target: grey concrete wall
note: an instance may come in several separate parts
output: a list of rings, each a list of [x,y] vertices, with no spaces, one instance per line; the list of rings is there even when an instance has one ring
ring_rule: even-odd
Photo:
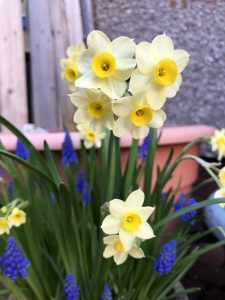
[[[189,65],[183,74],[183,83],[180,91],[176,97],[167,101],[165,109],[167,113],[167,124],[210,124],[219,127],[225,127],[225,0],[118,0],[111,1],[107,0],[92,0],[95,17],[95,28],[99,29],[105,32],[110,38],[114,38],[120,35],[125,35],[135,38],[136,42],[144,40],[151,41],[155,35],[165,32],[172,37],[176,48],[186,49],[190,54],[191,57]]]

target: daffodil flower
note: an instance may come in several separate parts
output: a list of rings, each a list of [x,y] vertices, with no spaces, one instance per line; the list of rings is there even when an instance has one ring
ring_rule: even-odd
[[[214,197],[215,199],[220,198],[225,198],[225,187],[223,188],[222,188],[216,191],[214,195]],[[225,203],[219,203],[219,204],[223,209],[225,207]]]
[[[186,51],[178,49],[174,51],[174,46],[172,40],[164,34],[155,37],[151,43],[143,42],[137,45],[136,50],[137,69],[133,72],[131,76],[129,89],[132,94],[136,94],[145,90],[148,102],[151,107],[156,110],[160,109],[164,105],[166,98],[170,98],[174,97],[179,89],[182,82],[181,73],[187,65],[189,61],[189,55]]]
[[[166,119],[166,114],[161,110],[156,110],[150,106],[147,101],[145,93],[141,93],[133,96],[124,97],[118,100],[114,101],[112,106],[114,114],[120,117],[116,120],[113,131],[114,135],[118,137],[122,137],[124,135],[129,131],[134,139],[143,139],[148,135],[150,127],[154,128],[158,128],[162,127]]]
[[[81,75],[79,71],[78,72],[77,60],[83,51],[86,49],[84,43],[80,43],[80,44],[76,46],[72,46],[68,47],[67,52],[67,54],[68,58],[62,59],[60,60],[60,64],[62,71],[61,75],[62,79],[66,81],[68,83],[70,91],[76,91],[75,82],[79,77]]]
[[[70,97],[71,102],[78,108],[74,115],[74,122],[78,124],[86,123],[90,122],[90,128],[94,131],[101,131],[105,127],[111,130],[113,128],[114,120],[113,116],[112,109],[111,99],[106,95],[99,90],[93,90],[88,89],[82,91],[71,94]]]
[[[104,258],[109,258],[113,256],[114,260],[114,262],[118,265],[119,265],[125,262],[128,257],[128,255],[132,256],[134,258],[139,259],[145,257],[143,250],[136,245],[134,245],[127,251],[126,252],[122,244],[118,235],[111,235],[113,236],[108,236],[104,238],[103,239],[104,244],[106,245],[103,255]]]
[[[26,213],[18,208],[17,207],[13,209],[11,213],[8,217],[8,219],[7,219],[10,226],[11,227],[13,226],[18,227],[23,224],[26,223]]]
[[[223,167],[219,172],[219,176],[218,174],[220,182],[223,188],[224,186],[225,188],[225,167]]]
[[[225,154],[225,130],[224,128],[220,130],[215,130],[214,136],[211,138],[210,143],[212,147],[212,151],[218,151],[218,160],[221,160],[222,158]]]
[[[106,135],[106,132],[101,130],[102,131],[97,130],[93,131],[90,127],[89,123],[85,123],[87,124],[81,124],[77,125],[77,127],[80,139],[84,140],[84,146],[88,149],[92,147],[96,147],[97,148],[101,147],[102,139],[104,139]]]
[[[116,99],[120,98],[124,93],[127,87],[126,80],[130,78],[132,72],[137,62],[133,58],[135,51],[135,44],[132,39],[124,36],[119,37],[111,41],[103,32],[94,30],[87,36],[87,47],[88,49],[83,52],[78,61],[78,69],[81,74],[83,74],[75,83],[77,87],[84,88],[89,88],[99,89],[111,98]]]
[[[6,219],[6,218],[1,217],[0,220],[0,235],[2,235],[6,233],[9,234],[10,230],[10,226],[7,220]]]
[[[125,251],[129,251],[134,245],[136,237],[144,240],[153,238],[155,236],[151,227],[147,222],[147,220],[154,211],[154,207],[142,207],[144,200],[144,194],[142,190],[139,189],[132,192],[128,197],[125,202],[121,200],[117,199],[111,200],[109,203],[109,207],[110,215],[106,216],[103,222],[101,227],[104,233],[112,235],[114,234],[118,234],[123,247]]]

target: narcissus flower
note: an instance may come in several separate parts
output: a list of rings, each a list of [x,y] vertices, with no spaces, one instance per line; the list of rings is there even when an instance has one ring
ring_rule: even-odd
[[[220,171],[218,177],[219,175],[219,179],[222,186],[225,187],[225,167],[223,167]]]
[[[222,189],[217,190],[214,195],[215,200],[217,198],[224,198],[225,200],[225,188],[220,188]],[[220,206],[224,208],[225,207],[225,203],[219,203]]]
[[[218,160],[221,160],[222,158],[225,154],[225,128],[224,128],[220,130],[215,130],[214,136],[211,138],[210,143],[212,147],[212,151],[218,151]]]
[[[174,97],[179,89],[182,82],[181,73],[187,65],[189,61],[189,55],[186,51],[178,49],[174,51],[174,46],[172,40],[164,34],[155,37],[151,43],[143,42],[137,45],[136,50],[137,69],[132,74],[130,82],[129,90],[134,94],[141,92],[145,90],[148,102],[151,107],[156,110],[160,109],[164,104],[167,97],[170,98]]]
[[[85,123],[87,124],[83,124],[77,125],[77,128],[79,132],[80,139],[84,140],[84,143],[85,147],[89,149],[90,148],[94,146],[97,148],[101,147],[102,138],[103,139],[104,139],[106,135],[106,132],[97,130],[94,131],[90,128],[89,123]]]
[[[86,123],[90,122],[90,127],[94,130],[103,130],[104,127],[111,129],[113,128],[114,120],[112,110],[112,103],[111,105],[112,100],[106,95],[99,90],[89,89],[80,92],[74,93],[70,95],[70,99],[73,104],[78,108],[74,115],[74,122],[78,124]]]
[[[134,139],[143,139],[148,135],[150,127],[154,128],[158,128],[163,126],[164,122],[166,119],[166,114],[161,110],[156,110],[151,107],[148,103],[146,97],[144,93],[140,93],[133,96],[123,97],[123,98],[113,102],[113,111],[119,118],[116,120],[113,131],[114,135],[118,137],[121,137],[130,131],[131,134]]]
[[[2,235],[6,233],[9,234],[10,230],[10,226],[8,222],[5,218],[1,217],[0,220],[0,235]]]
[[[133,246],[136,238],[139,238],[143,240],[150,239],[155,236],[151,227],[147,222],[147,220],[154,211],[154,207],[142,207],[144,200],[144,193],[139,189],[132,192],[125,201],[117,199],[111,200],[109,203],[109,207],[110,215],[106,216],[103,222],[101,227],[104,233],[112,235],[113,234],[118,234],[123,247],[125,252],[126,251],[130,250]]]
[[[125,262],[128,256],[129,255],[137,259],[143,258],[145,256],[143,250],[136,245],[134,245],[127,251],[125,251],[124,247],[118,235],[111,235],[113,236],[108,236],[103,239],[103,243],[107,245],[103,253],[103,257],[105,258],[109,258],[113,256],[114,260],[117,265],[119,265]]]
[[[74,82],[79,78],[80,74],[81,75],[78,70],[77,64],[77,60],[81,54],[85,49],[85,47],[84,43],[80,43],[79,45],[75,46],[70,46],[67,50],[67,54],[68,58],[64,59],[61,59],[60,63],[62,70],[61,77],[69,84],[69,88],[71,91],[75,91],[76,90]]]
[[[135,51],[135,44],[132,39],[124,36],[119,37],[111,41],[103,32],[94,30],[87,36],[87,43],[88,49],[83,52],[78,61],[78,69],[81,74],[83,74],[76,82],[76,87],[87,88],[101,89],[105,94],[114,99],[120,98],[124,93],[126,89],[126,81],[130,76],[137,62],[133,58]]]
[[[13,226],[18,227],[23,224],[26,223],[26,213],[18,208],[17,207],[13,209],[11,214],[8,217],[8,222],[11,228]]]

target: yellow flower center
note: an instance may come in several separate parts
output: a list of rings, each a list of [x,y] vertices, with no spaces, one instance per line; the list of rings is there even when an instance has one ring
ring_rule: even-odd
[[[158,64],[155,67],[153,73],[154,78],[157,83],[164,86],[168,86],[172,85],[175,81],[178,75],[178,69],[176,64],[174,60],[167,58],[163,58],[165,59],[160,60]]]
[[[136,126],[143,126],[149,124],[153,117],[153,112],[151,108],[149,106],[145,105],[140,105],[133,110],[130,115],[131,122]]]
[[[219,178],[223,181],[225,181],[225,171],[221,173],[220,172]]]
[[[0,219],[0,228],[4,228],[7,227],[7,221],[2,219],[1,221]]]
[[[218,147],[220,147],[225,146],[225,137],[220,137],[217,139],[217,143]]]
[[[107,52],[100,52],[94,56],[92,60],[91,67],[94,72],[98,77],[102,78],[106,78],[112,76],[116,68],[116,61],[113,55]]]
[[[122,241],[118,241],[117,243],[116,241],[114,248],[115,246],[115,249],[119,252],[124,252],[124,248],[121,242]]]
[[[222,198],[225,198],[225,193],[223,193],[222,196]]]
[[[22,214],[18,212],[18,213],[12,215],[12,219],[16,220],[14,221],[19,221],[23,219],[23,218]]]
[[[87,132],[85,136],[86,140],[90,141],[94,141],[95,140],[95,136],[93,132]]]
[[[66,81],[71,82],[75,82],[78,77],[79,77],[77,68],[75,66],[71,67],[73,66],[69,66],[65,69],[64,73]]]
[[[140,225],[142,221],[139,215],[135,213],[130,212],[126,214],[125,214],[122,220],[123,229],[127,231],[132,232],[136,231]]]
[[[90,116],[90,117],[99,119],[100,118],[102,117],[105,111],[105,107],[104,103],[101,102],[101,101],[95,100],[97,101],[91,101],[88,105],[87,109]]]

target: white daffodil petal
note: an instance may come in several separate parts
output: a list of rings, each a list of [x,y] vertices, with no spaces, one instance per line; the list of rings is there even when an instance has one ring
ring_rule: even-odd
[[[96,54],[100,52],[108,51],[111,44],[111,42],[109,38],[102,32],[97,30],[93,30],[87,37],[87,43],[88,49],[93,53],[91,54]]]
[[[166,88],[157,84],[156,84],[152,82],[151,88],[147,90],[146,95],[147,100],[150,106],[155,110],[157,110],[161,108],[164,104],[166,100],[167,95],[166,92]]]
[[[125,81],[130,78],[132,72],[136,64],[135,60],[133,59],[119,59],[118,61],[117,59],[117,64],[115,72],[113,74],[114,77],[119,80],[124,81]]]
[[[176,79],[176,80],[173,85],[165,87],[166,94],[168,98],[173,98],[176,94],[180,87],[182,83],[182,76],[179,74]]]
[[[131,211],[135,211],[141,208],[144,202],[144,196],[145,198],[144,192],[140,189],[138,189],[134,191],[127,197],[126,202],[127,208]]]
[[[78,67],[79,72],[82,74],[89,72],[91,69],[91,65],[90,67],[92,59],[91,53],[87,50],[84,50],[84,51],[78,59],[77,61]]]
[[[143,222],[140,226],[136,232],[136,236],[140,238],[145,240],[146,239],[150,239],[154,237],[155,237],[154,233],[151,227],[147,222]]]
[[[112,53],[118,58],[132,58],[134,55],[136,46],[133,40],[129,38],[124,36],[120,36],[112,41],[111,46],[112,44]]]
[[[133,109],[132,101],[130,96],[126,97],[123,97],[123,98],[112,102],[112,107],[113,113],[117,115],[118,116],[126,116],[130,114],[130,113]]]
[[[111,215],[115,218],[120,219],[125,215],[126,211],[125,202],[119,199],[114,199],[109,202],[109,210]]]
[[[106,128],[110,129],[108,130],[113,130],[114,124],[114,118],[112,113],[110,111],[109,114],[106,115],[104,123]]]
[[[108,236],[103,238],[104,245],[105,244],[115,244],[118,240],[119,242],[119,236],[118,235],[114,235],[112,236]]]
[[[122,253],[116,253],[118,254],[114,255],[114,260],[117,265],[119,265],[125,262],[128,256],[128,253],[124,252],[120,252]]]
[[[120,229],[121,221],[117,219],[116,219],[110,215],[109,215],[104,218],[106,219],[104,219],[101,227],[104,233],[109,234],[116,234],[118,233]]]
[[[76,124],[85,123],[89,121],[89,116],[87,110],[80,108],[78,108],[74,115],[73,120]]]
[[[118,253],[116,249],[115,249],[113,245],[107,245],[104,250],[103,255],[104,258],[109,258],[113,256]]]
[[[146,42],[142,42],[138,44],[136,48],[136,54],[137,66],[140,72],[144,74],[150,74],[153,72],[153,68],[154,68],[157,62],[156,57],[154,52],[154,48],[150,43]]]
[[[68,59],[61,59],[60,61],[60,65],[62,69],[65,69],[67,66]]]
[[[85,88],[90,88],[88,89],[95,88],[99,88],[100,82],[99,80],[91,70],[80,77],[76,80],[75,85],[76,87]]]
[[[187,51],[179,49],[177,49],[173,51],[173,57],[176,62],[179,72],[182,72],[185,68],[187,65],[189,61],[189,53]]]
[[[143,250],[140,248],[139,249],[136,245],[134,246],[129,250],[128,254],[137,259],[139,259],[145,257]]]
[[[138,213],[141,217],[142,221],[147,221],[147,220],[154,211],[156,209],[153,207],[142,207],[138,209]]]
[[[152,44],[156,47],[158,55],[161,57],[167,56],[167,53],[175,49],[174,48],[174,47],[172,39],[169,37],[165,35],[167,34],[162,34],[157,36],[153,39]]]
[[[117,99],[122,97],[126,90],[126,86],[127,86],[125,81],[120,81],[113,77],[109,77],[104,80],[101,81],[100,88],[106,95],[113,99]]]
[[[95,143],[96,148],[100,148],[102,143],[101,140],[96,140]]]
[[[131,249],[132,247],[136,236],[132,233],[124,230],[122,227],[119,231],[119,234],[120,240],[123,246],[125,251],[127,251]]]
[[[134,139],[143,139],[148,135],[149,131],[149,127],[147,126],[134,126],[134,124],[131,128],[131,134]]]
[[[150,87],[151,75],[145,75],[141,73],[138,69],[136,69],[132,72],[129,85],[129,91],[133,94],[139,93],[144,91]]]
[[[89,101],[90,100],[86,97],[84,96],[86,95],[80,93],[80,92],[78,93],[74,93],[69,95],[70,100],[72,103],[73,104],[77,107],[82,107],[86,106]]]
[[[90,149],[92,146],[93,148],[94,143],[86,140],[84,140],[84,144],[85,148]]]
[[[132,125],[128,118],[119,117],[115,122],[113,130],[113,134],[118,137],[122,137],[123,136],[130,131]]]
[[[153,128],[158,128],[162,127],[166,119],[166,115],[164,111],[160,110],[156,111],[155,111],[153,115],[153,118],[150,123],[149,126]]]

